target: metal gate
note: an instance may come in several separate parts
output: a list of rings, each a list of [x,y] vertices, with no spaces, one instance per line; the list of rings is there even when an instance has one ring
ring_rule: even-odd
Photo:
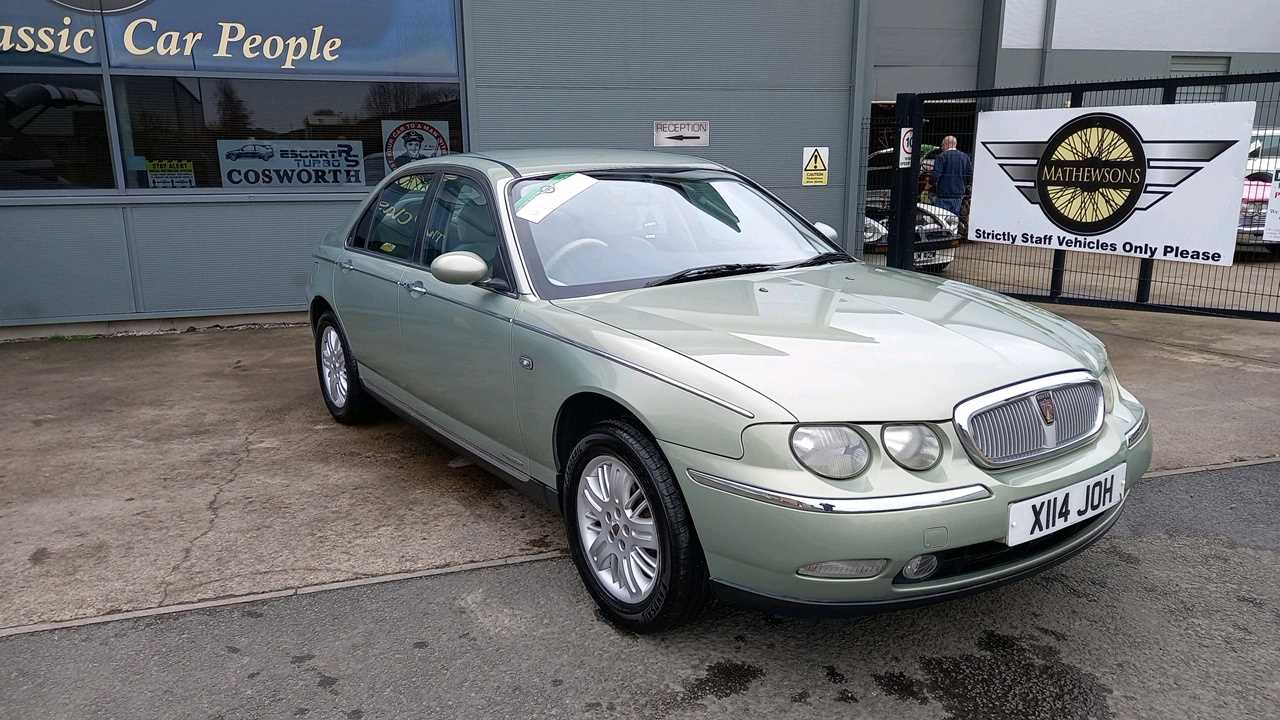
[[[874,180],[875,166],[870,167],[866,196],[867,237],[887,231],[885,261],[889,266],[931,272],[1029,300],[1236,316],[1280,320],[1280,243],[1264,243],[1263,228],[1272,181],[1280,170],[1280,73],[1184,77],[924,94],[898,94],[893,139],[899,140],[899,129],[911,128],[911,166],[897,169],[898,152],[868,147],[872,159],[879,155],[893,163]],[[967,224],[969,192],[962,201],[959,213],[952,215],[932,205],[930,170],[945,136],[955,136],[959,149],[973,157],[977,117],[979,111],[1253,100],[1257,103],[1247,168],[1240,180],[1241,200],[1234,265],[1228,267],[969,241]]]

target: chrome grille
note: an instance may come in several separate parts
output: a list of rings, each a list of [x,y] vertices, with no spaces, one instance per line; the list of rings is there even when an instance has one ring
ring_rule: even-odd
[[[1103,398],[1101,384],[1086,372],[1078,371],[1023,383],[960,403],[956,410],[957,427],[968,451],[975,461],[987,467],[1008,467],[1060,452],[1092,437],[1101,427],[1103,416]],[[1052,406],[1052,422],[1045,421],[1048,410],[1042,408],[1042,401]]]

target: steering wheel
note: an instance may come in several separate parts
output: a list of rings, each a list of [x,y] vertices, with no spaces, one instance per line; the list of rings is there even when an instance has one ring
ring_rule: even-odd
[[[596,238],[584,237],[569,242],[557,250],[548,258],[543,263],[545,271],[548,276],[552,275],[554,267],[561,263],[570,253],[580,250],[586,247],[595,246],[607,249],[609,247],[607,243]]]

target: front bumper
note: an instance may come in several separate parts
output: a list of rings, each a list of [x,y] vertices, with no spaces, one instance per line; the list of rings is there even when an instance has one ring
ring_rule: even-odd
[[[802,470],[789,482],[790,471],[763,466],[750,450],[742,459],[728,459],[664,442],[662,446],[680,481],[706,556],[711,578],[722,595],[741,602],[809,613],[855,613],[927,603],[983,589],[1021,578],[1069,558],[1100,539],[1117,520],[1134,483],[1150,465],[1152,442],[1149,431],[1138,427],[1137,403],[1132,417],[1109,416],[1097,438],[1077,451],[1025,467],[996,472],[985,471],[969,462],[948,423],[938,425],[947,447],[942,465],[925,473],[909,473],[880,457],[862,477],[845,482],[843,511],[818,511],[754,499],[695,481],[688,471],[737,480],[752,487],[801,488],[789,495],[813,498],[832,494],[814,491],[814,481]],[[1126,462],[1125,500],[1104,514],[1038,540],[1025,552],[1003,552],[1010,503],[1041,495],[1107,471]],[[966,553],[971,548],[996,548],[987,561],[919,582],[903,582],[899,573],[909,559],[922,553]],[[834,579],[798,575],[797,569],[810,563],[846,559],[888,559],[886,567],[874,578]],[[893,498],[927,493],[939,503],[900,509],[857,508],[857,500],[883,500],[886,487],[900,488]],[[945,494],[979,486],[990,494],[975,500]],[[827,483],[830,491],[841,484]]]

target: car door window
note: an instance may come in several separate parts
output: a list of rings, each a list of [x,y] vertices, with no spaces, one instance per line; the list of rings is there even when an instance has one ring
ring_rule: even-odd
[[[432,206],[423,261],[428,265],[440,254],[457,251],[471,252],[481,257],[491,268],[492,277],[509,283],[500,247],[500,235],[492,205],[487,194],[476,181],[466,177],[446,174],[442,178],[439,192]]]
[[[413,259],[419,229],[421,212],[430,189],[431,177],[424,175],[407,175],[394,181],[384,188],[377,200],[358,224],[351,240],[352,247],[364,249],[372,253],[408,260]]]

